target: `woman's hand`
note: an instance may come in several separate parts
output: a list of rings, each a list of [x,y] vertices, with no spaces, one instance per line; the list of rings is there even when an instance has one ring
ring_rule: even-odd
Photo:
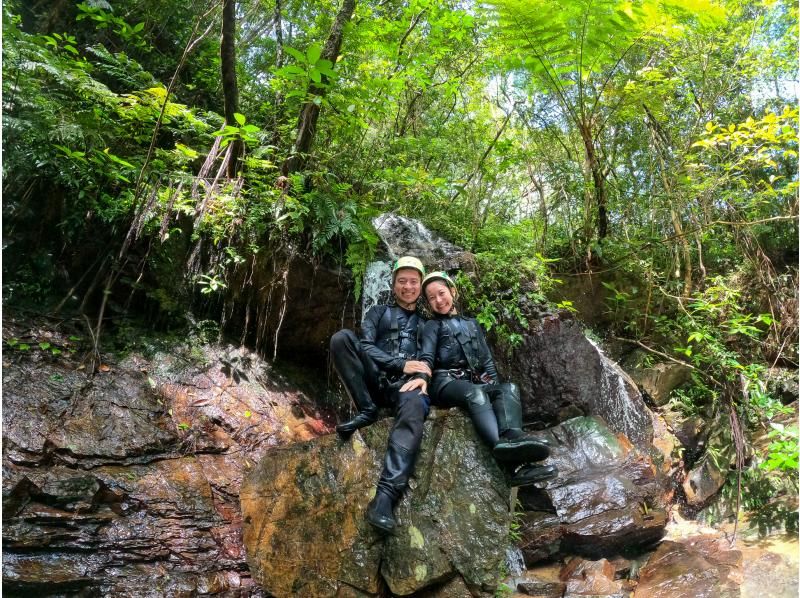
[[[427,395],[427,382],[423,379],[419,378],[415,378],[408,381],[400,388],[400,392],[408,392],[414,390],[419,389],[421,394]]]

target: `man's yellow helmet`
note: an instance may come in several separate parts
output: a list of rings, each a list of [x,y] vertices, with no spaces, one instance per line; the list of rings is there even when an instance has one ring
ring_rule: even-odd
[[[392,279],[394,280],[398,271],[405,268],[410,268],[416,270],[420,273],[421,277],[425,277],[425,270],[424,266],[420,260],[411,256],[403,256],[395,261],[392,270]]]

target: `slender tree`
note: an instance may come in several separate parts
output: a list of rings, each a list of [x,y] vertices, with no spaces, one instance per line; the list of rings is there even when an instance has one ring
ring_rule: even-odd
[[[320,85],[312,81],[308,88],[308,95],[312,98],[303,104],[298,120],[296,140],[292,151],[288,157],[284,160],[281,171],[284,176],[302,169],[306,162],[308,153],[313,143],[320,111],[320,100],[325,94],[329,77],[323,73]],[[326,60],[335,65],[342,44],[345,24],[351,19],[355,9],[355,0],[344,0],[340,9],[336,16],[321,54],[320,58]]]
[[[234,115],[238,110],[239,95],[236,72],[236,4],[235,0],[223,0],[222,23],[222,30],[220,46],[221,70],[224,104],[225,125],[237,126]],[[235,140],[232,144],[230,157],[228,162],[226,175],[230,180],[236,176],[239,159],[242,149],[242,144],[240,140]]]

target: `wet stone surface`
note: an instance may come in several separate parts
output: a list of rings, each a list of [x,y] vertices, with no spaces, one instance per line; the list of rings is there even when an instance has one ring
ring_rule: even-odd
[[[304,392],[292,386],[254,354],[234,347],[174,344],[168,351],[116,360],[108,356],[94,378],[67,352],[57,358],[42,350],[6,351],[3,366],[3,593],[9,596],[195,596],[199,595],[262,596],[247,568],[241,535],[242,521],[238,497],[242,476],[269,446],[312,438],[332,431],[332,416],[320,413]],[[5,321],[3,337],[28,338],[35,348],[42,330],[23,329],[13,321]],[[64,348],[70,342],[48,333],[47,341]]]
[[[423,445],[409,489],[395,511],[398,527],[394,535],[383,540],[364,520],[364,511],[373,494],[392,420],[383,420],[355,434],[346,442],[333,435],[267,453],[241,487],[242,511],[245,519],[244,538],[252,573],[268,592],[277,596],[303,595],[308,596],[353,595],[353,589],[375,596],[385,586],[395,595],[410,595],[425,589],[427,596],[451,596],[465,586],[471,595],[492,595],[506,552],[509,521],[509,489],[488,450],[478,439],[466,415],[454,410],[435,410],[426,423]]]
[[[612,555],[624,548],[635,549],[658,541],[663,534],[666,521],[663,498],[668,480],[660,474],[650,457],[633,447],[624,436],[614,434],[599,417],[583,417],[570,420],[546,432],[535,433],[550,439],[553,446],[551,457],[543,463],[556,465],[559,476],[534,488],[519,489],[519,499],[525,512],[522,516],[522,538],[520,543],[527,565],[560,554]]]

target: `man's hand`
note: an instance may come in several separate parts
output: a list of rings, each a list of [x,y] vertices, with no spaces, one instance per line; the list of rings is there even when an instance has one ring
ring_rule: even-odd
[[[425,362],[413,360],[410,360],[405,362],[403,369],[403,374],[411,374],[420,373],[428,375],[432,375],[431,370]]]
[[[400,392],[407,392],[419,389],[421,394],[427,395],[427,382],[422,379],[418,378],[407,381],[400,389]]]

